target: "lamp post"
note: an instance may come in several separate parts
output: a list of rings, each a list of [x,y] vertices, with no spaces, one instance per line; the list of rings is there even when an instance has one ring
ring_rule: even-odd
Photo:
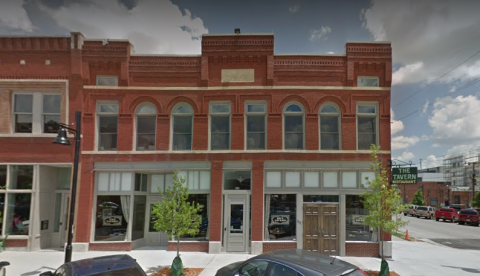
[[[75,212],[76,191],[78,170],[79,156],[80,143],[81,131],[81,112],[76,110],[75,119],[75,124],[76,128],[72,128],[66,124],[60,123],[60,127],[58,133],[58,135],[52,142],[56,144],[67,145],[71,145],[71,144],[67,137],[67,132],[70,131],[75,133],[75,148],[73,170],[73,174],[71,190],[70,203],[70,213],[68,225],[67,240],[67,245],[65,251],[65,263],[71,262],[72,252],[73,229]]]

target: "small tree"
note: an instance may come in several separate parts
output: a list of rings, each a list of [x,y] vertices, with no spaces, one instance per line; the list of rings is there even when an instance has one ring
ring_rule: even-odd
[[[161,200],[157,203],[153,205],[152,213],[155,217],[154,228],[155,230],[167,233],[170,240],[175,237],[177,241],[177,255],[173,261],[170,275],[174,276],[183,275],[183,265],[179,253],[179,247],[180,237],[188,235],[194,236],[199,232],[200,220],[200,215],[198,214],[201,210],[200,205],[194,202],[193,203],[187,202],[188,196],[189,196],[188,189],[185,185],[185,177],[178,177],[178,171],[175,171],[173,175],[172,186],[166,188],[166,192]]]
[[[480,191],[476,192],[474,199],[475,200],[471,202],[471,206],[480,207]]]
[[[402,203],[403,201],[399,190],[389,185],[389,181],[386,169],[383,167],[381,162],[378,158],[378,152],[381,148],[372,144],[370,148],[371,152],[370,154],[371,158],[370,168],[375,172],[375,178],[371,180],[367,178],[366,180],[369,184],[368,187],[364,187],[364,193],[361,195],[365,209],[369,211],[364,220],[364,224],[369,226],[379,232],[379,240],[381,248],[381,257],[382,259],[380,275],[389,275],[388,268],[388,263],[384,260],[383,246],[383,234],[385,233],[392,234],[393,231],[398,232],[400,228],[404,226],[409,222],[403,221],[401,216],[397,216],[406,208]]]
[[[424,195],[423,194],[420,188],[415,192],[414,197],[412,201],[412,204],[417,205],[425,205]]]

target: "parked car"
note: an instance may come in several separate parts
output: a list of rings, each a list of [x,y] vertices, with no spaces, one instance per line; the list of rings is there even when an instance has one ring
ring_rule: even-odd
[[[443,221],[447,221],[454,222],[458,220],[458,214],[456,210],[456,209],[449,207],[443,207],[435,211],[435,217],[436,221],[439,221],[441,218]]]
[[[459,212],[459,216],[458,223],[461,225],[467,224],[479,226],[479,213],[474,209],[464,209]]]
[[[404,215],[406,216],[411,215],[409,216],[413,216],[415,215],[415,211],[418,206],[419,205],[408,205],[406,209],[404,211]]]
[[[458,214],[461,210],[466,208],[465,205],[466,204],[452,204],[449,206],[447,207],[454,208],[457,212]]]
[[[252,275],[259,276],[294,276],[298,275],[309,276],[364,276],[368,275],[358,267],[343,260],[314,252],[298,249],[281,250],[273,251],[256,256],[242,262],[236,262],[221,268],[217,271],[216,276]]]
[[[435,215],[435,208],[430,206],[419,206],[416,208],[415,215],[418,218],[422,217],[427,218],[432,220]]]
[[[99,257],[84,259],[63,264],[54,272],[50,271],[41,273],[40,276],[88,276],[92,275],[97,276],[125,275],[134,276],[146,276],[146,274],[136,261],[131,256],[124,254],[119,255],[111,255]]]

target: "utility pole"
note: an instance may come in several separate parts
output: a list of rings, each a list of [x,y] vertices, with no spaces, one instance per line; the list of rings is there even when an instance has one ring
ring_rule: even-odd
[[[475,166],[476,162],[471,163],[473,164],[472,182],[472,202],[475,201],[475,193],[476,179],[476,175]]]

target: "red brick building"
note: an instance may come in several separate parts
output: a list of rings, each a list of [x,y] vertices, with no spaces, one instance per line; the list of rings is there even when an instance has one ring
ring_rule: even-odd
[[[157,189],[164,190],[171,184],[173,170],[177,170],[186,178],[191,200],[202,204],[202,223],[198,236],[181,238],[181,250],[211,252],[248,252],[255,254],[281,248],[302,248],[331,254],[353,256],[379,256],[377,235],[361,223],[365,211],[358,200],[366,177],[373,177],[368,164],[370,143],[381,145],[381,158],[385,163],[390,157],[390,94],[392,67],[390,43],[348,42],[342,55],[275,54],[273,34],[247,34],[203,35],[201,54],[192,56],[133,55],[130,41],[108,40],[88,40],[79,33],[72,33],[70,37],[0,37],[0,200],[3,210],[2,235],[9,234],[7,247],[28,250],[63,246],[74,148],[51,144],[60,122],[73,123],[75,111],[82,111],[82,138],[73,250],[130,250],[146,245],[169,246],[166,235],[154,231],[150,222],[151,205],[162,199]],[[391,256],[391,246],[387,243],[385,255]]]

